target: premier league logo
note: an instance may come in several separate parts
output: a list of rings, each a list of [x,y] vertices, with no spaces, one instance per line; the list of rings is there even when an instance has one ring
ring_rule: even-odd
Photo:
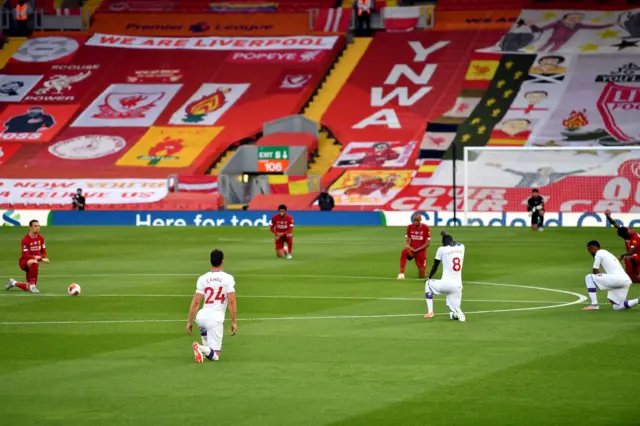
[[[189,30],[193,33],[202,33],[210,30],[210,25],[205,22],[200,22],[190,26]]]

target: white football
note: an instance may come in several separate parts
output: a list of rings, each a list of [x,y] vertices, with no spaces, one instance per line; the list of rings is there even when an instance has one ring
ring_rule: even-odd
[[[81,293],[81,289],[80,285],[73,283],[69,285],[68,290],[68,294],[72,296],[79,296]]]

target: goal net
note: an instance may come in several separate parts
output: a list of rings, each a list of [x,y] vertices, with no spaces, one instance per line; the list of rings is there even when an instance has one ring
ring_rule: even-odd
[[[463,185],[463,207],[465,223],[470,212],[527,212],[526,204],[533,188],[537,188],[545,199],[545,212],[603,212],[608,209],[618,213],[640,213],[640,146],[619,147],[465,147],[462,167],[456,166],[457,185]]]

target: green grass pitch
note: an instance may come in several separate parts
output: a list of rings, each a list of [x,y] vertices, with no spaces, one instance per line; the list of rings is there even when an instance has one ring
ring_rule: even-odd
[[[229,425],[640,425],[640,309],[614,313],[600,292],[601,311],[584,313],[579,295],[586,295],[584,276],[592,269],[585,243],[594,238],[617,255],[624,247],[613,231],[604,229],[550,229],[542,234],[519,228],[449,229],[467,248],[464,270],[463,310],[467,313],[467,323],[449,320],[443,298],[436,299],[436,318],[425,321],[424,285],[411,262],[404,283],[395,280],[404,231],[400,228],[297,228],[292,261],[275,258],[269,231],[253,228],[43,228],[52,264],[42,266],[38,296],[15,290],[0,295],[0,423],[5,426]],[[190,343],[200,338],[185,333],[187,312],[197,276],[208,270],[208,254],[213,247],[225,250],[227,271],[236,276],[239,324],[238,335],[231,337],[227,326],[221,362],[194,363]],[[20,239],[26,229],[1,228],[0,233],[0,276],[24,278],[17,265]],[[82,285],[82,297],[68,297],[65,288],[73,281]],[[629,297],[640,297],[640,286],[633,285]],[[430,250],[429,269],[439,241]]]

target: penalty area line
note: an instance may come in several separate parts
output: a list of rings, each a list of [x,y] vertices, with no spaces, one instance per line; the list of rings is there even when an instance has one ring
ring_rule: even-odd
[[[423,301],[425,298],[407,297],[370,297],[348,296],[309,296],[287,295],[238,295],[237,299],[274,299],[329,300],[352,300],[375,301]],[[84,298],[126,298],[130,297],[137,298],[193,298],[192,294],[180,295],[182,294],[90,294],[81,296]],[[563,301],[539,300],[508,300],[486,299],[464,299],[465,302],[490,303],[511,303],[534,304],[560,304],[567,303]],[[45,293],[31,294],[27,292],[9,293],[0,294],[0,298],[5,297],[69,297],[69,294],[47,294]]]
[[[297,321],[320,320],[353,319],[371,319],[394,318],[419,317],[424,315],[423,312],[418,314],[394,314],[372,315],[341,315],[329,316],[285,317],[245,318],[238,318],[238,321]],[[155,323],[165,323],[184,322],[184,319],[152,319],[148,320],[95,320],[73,321],[39,321],[17,322],[0,322],[0,326],[21,325],[60,325],[103,324]],[[467,315],[530,311],[565,307],[581,303],[587,298],[580,295],[582,297],[569,303],[533,307],[464,312]],[[437,313],[438,316],[449,315],[449,313]]]

